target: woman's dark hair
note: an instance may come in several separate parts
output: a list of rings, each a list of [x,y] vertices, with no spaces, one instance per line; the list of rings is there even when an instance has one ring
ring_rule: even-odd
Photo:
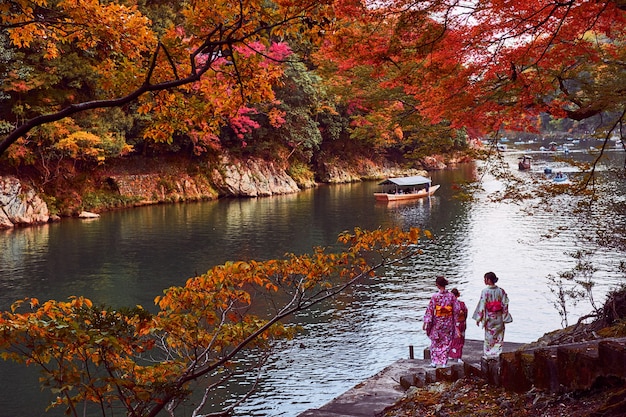
[[[457,297],[460,297],[460,293],[457,288],[453,288],[450,292]]]
[[[484,276],[484,278],[490,280],[494,285],[498,280],[498,278],[495,273],[491,272],[487,272]]]
[[[436,279],[436,285],[443,287],[445,287],[449,284],[448,283],[447,279],[443,276],[437,276]]]

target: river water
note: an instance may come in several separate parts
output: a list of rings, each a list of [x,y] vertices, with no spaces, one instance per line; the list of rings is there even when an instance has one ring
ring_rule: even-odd
[[[317,408],[398,359],[407,357],[409,344],[415,346],[417,357],[429,342],[421,329],[421,317],[434,287],[434,276],[443,274],[459,290],[471,313],[483,286],[483,273],[494,270],[509,295],[514,322],[507,327],[506,340],[527,343],[562,325],[546,278],[573,267],[575,261],[566,253],[582,246],[576,236],[580,230],[573,221],[567,205],[538,210],[525,203],[513,204],[489,201],[488,194],[501,188],[500,181],[485,175],[477,200],[457,199],[458,184],[479,177],[474,163],[455,169],[432,173],[433,183],[442,185],[433,198],[393,205],[374,201],[375,182],[323,186],[291,195],[252,199],[229,199],[204,203],[160,205],[107,213],[96,220],[75,220],[0,233],[0,307],[7,309],[14,300],[29,296],[45,299],[63,299],[72,295],[83,295],[100,304],[154,308],[152,299],[168,286],[183,285],[186,279],[228,260],[277,258],[286,252],[303,253],[315,246],[333,245],[339,233],[357,227],[370,229],[395,225],[421,227],[432,231],[436,239],[423,242],[423,254],[385,272],[383,276],[360,285],[327,304],[296,318],[305,327],[295,340],[286,343],[269,363],[255,394],[241,408],[238,415],[293,417],[308,409]],[[48,397],[39,391],[36,374],[14,364],[0,363],[0,417],[42,416]],[[594,290],[595,300],[603,300],[603,295],[623,278],[614,270],[623,256],[618,253],[601,253],[596,260],[598,284]],[[515,173],[539,178],[543,164],[554,163],[549,155],[536,155],[533,173]],[[591,308],[584,301],[572,309],[571,321]],[[469,322],[467,338],[482,339],[482,331]],[[241,391],[251,383],[244,379],[227,389]],[[516,171],[517,155],[507,155],[512,171]],[[613,185],[613,190],[623,194],[624,182]],[[61,415],[59,409],[45,415]]]

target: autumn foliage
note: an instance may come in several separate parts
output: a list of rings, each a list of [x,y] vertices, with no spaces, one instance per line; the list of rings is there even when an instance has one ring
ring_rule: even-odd
[[[346,249],[335,254],[319,248],[309,255],[288,255],[282,260],[231,262],[213,268],[203,275],[190,278],[183,287],[171,287],[155,299],[157,311],[151,312],[139,306],[129,309],[103,308],[82,297],[72,297],[67,301],[20,300],[0,316],[0,354],[2,358],[40,367],[42,384],[57,396],[52,407],[64,407],[68,415],[81,416],[84,403],[90,404],[104,416],[121,409],[128,416],[156,416],[162,409],[172,413],[191,393],[191,382],[199,382],[205,400],[210,398],[218,386],[238,372],[237,361],[245,351],[248,358],[256,358],[260,367],[275,340],[292,337],[297,330],[297,323],[289,319],[295,312],[306,310],[354,285],[364,276],[374,276],[376,270],[419,253],[418,241],[429,233],[416,229],[404,231],[398,229],[368,231],[355,229],[353,233],[343,233],[338,240]],[[193,414],[202,414],[202,403]]]
[[[626,12],[624,3],[619,1],[555,1],[533,0],[521,2],[513,0],[469,2],[443,1],[439,0],[414,2],[400,0],[373,4],[371,8],[345,8],[341,18],[317,56],[328,77],[337,87],[347,102],[372,110],[357,118],[376,130],[391,132],[392,122],[418,114],[424,126],[444,123],[478,137],[504,129],[533,131],[538,115],[545,112],[556,119],[565,117],[580,120],[605,112],[613,113],[598,130],[614,128],[616,121],[623,120],[624,102]],[[416,127],[414,122],[407,126],[406,137]],[[382,124],[376,124],[373,113],[381,115]]]
[[[263,127],[265,138],[274,138],[285,125],[284,146],[314,148],[324,140],[357,140],[373,152],[396,148],[406,154],[450,151],[464,146],[466,137],[479,137],[506,129],[533,130],[540,114],[579,120],[602,114],[597,130],[608,135],[624,124],[626,90],[626,4],[621,0],[384,1],[334,0],[197,0],[193,1],[11,0],[0,2],[0,156],[17,166],[38,163],[44,183],[54,173],[54,163],[66,158],[93,164],[133,152],[133,145],[183,147],[188,144],[192,153],[222,152],[234,142],[244,149]],[[1,357],[41,367],[43,384],[59,397],[55,403],[77,417],[80,403],[96,404],[104,415],[120,407],[128,416],[154,416],[164,410],[173,411],[189,394],[191,382],[207,377],[206,399],[222,381],[231,377],[242,350],[264,352],[276,339],[293,336],[295,327],[284,319],[338,293],[367,274],[413,253],[421,231],[358,231],[340,236],[347,249],[337,255],[318,248],[310,255],[288,255],[284,260],[233,262],[218,266],[157,298],[155,310],[103,308],[78,295],[67,301],[22,300],[0,315]]]
[[[0,103],[0,155],[12,145],[8,156],[16,164],[32,161],[41,140],[39,127],[52,122],[66,124],[65,149],[88,147],[87,152],[74,153],[78,158],[99,152],[99,160],[132,150],[124,144],[104,150],[100,143],[78,143],[86,134],[126,140],[128,145],[189,147],[194,153],[220,152],[234,144],[246,148],[258,128],[264,128],[265,141],[277,135],[291,109],[276,94],[286,82],[286,68],[301,60],[311,75],[321,76],[322,83],[314,87],[328,95],[310,104],[311,119],[299,124],[309,130],[319,130],[327,141],[339,136],[333,129],[375,151],[397,147],[408,153],[426,145],[424,152],[447,151],[463,146],[462,136],[479,137],[505,129],[536,130],[539,115],[578,120],[603,115],[598,132],[612,131],[624,117],[625,6],[623,0],[583,1],[509,0],[465,2],[443,0],[366,2],[358,0],[292,1],[229,0],[188,2],[15,0],[0,4]],[[322,118],[338,115],[349,122],[327,126]],[[92,113],[93,109],[121,109],[125,116]],[[320,143],[302,134],[290,145]]]
[[[94,127],[80,114],[94,109],[121,108],[137,116],[146,115],[139,132],[144,139],[160,143],[172,143],[178,135],[190,139],[196,154],[219,146],[220,129],[229,125],[241,136],[256,126],[249,116],[253,111],[273,112],[274,87],[283,75],[283,64],[293,52],[285,40],[295,35],[315,34],[319,29],[316,19],[324,18],[328,1],[278,1],[271,4],[256,0],[237,1],[107,2],[92,0],[69,1],[51,0],[16,0],[0,3],[0,75],[3,81],[0,98],[5,102],[0,113],[1,127],[0,154],[21,139],[23,147],[38,139],[37,127],[71,117],[82,121],[81,128],[90,132]]]

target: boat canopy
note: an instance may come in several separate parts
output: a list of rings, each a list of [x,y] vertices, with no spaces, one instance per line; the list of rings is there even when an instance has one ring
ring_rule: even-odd
[[[406,186],[410,186],[430,184],[432,179],[422,176],[411,176],[409,177],[390,178],[383,181],[378,184],[381,185],[387,185]]]

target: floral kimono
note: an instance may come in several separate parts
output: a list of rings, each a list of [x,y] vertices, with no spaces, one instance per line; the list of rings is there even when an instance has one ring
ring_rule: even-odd
[[[463,349],[465,341],[466,322],[468,315],[468,309],[463,301],[458,301],[459,305],[459,313],[455,324],[457,329],[452,341],[451,348],[448,356],[452,359],[456,359],[458,360],[462,358]]]
[[[509,323],[513,321],[508,308],[509,301],[506,292],[500,287],[493,285],[482,290],[480,299],[472,317],[478,324],[482,323],[485,330],[484,353],[485,357],[498,357],[502,351],[502,348],[505,330],[505,323]]]
[[[455,328],[457,317],[459,313],[459,303],[456,297],[450,292],[446,290],[442,290],[432,295],[424,317],[424,327],[428,336],[431,340],[430,353],[433,366],[442,366],[446,365],[451,345],[455,332]]]

